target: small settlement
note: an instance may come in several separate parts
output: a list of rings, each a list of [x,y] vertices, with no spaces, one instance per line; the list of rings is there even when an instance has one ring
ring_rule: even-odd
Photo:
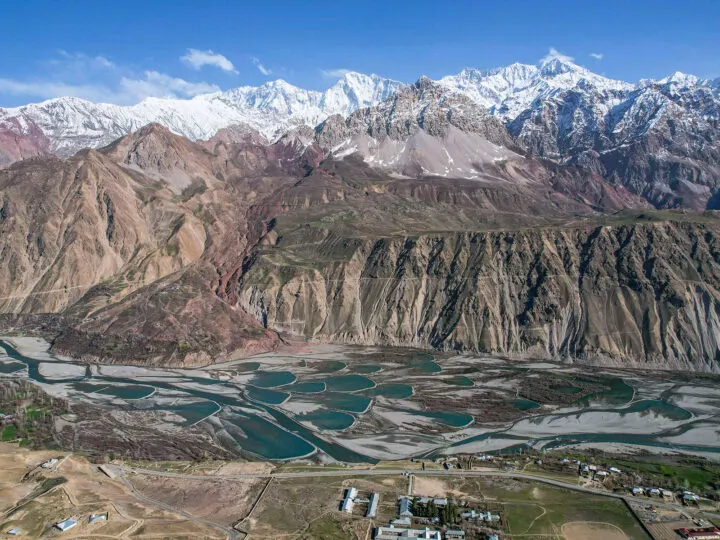
[[[451,499],[446,497],[429,497],[400,497],[398,501],[398,518],[392,520],[388,527],[379,527],[376,532],[375,539],[398,538],[432,538],[452,540],[464,540],[466,535],[465,530],[471,530],[485,538],[498,540],[501,516],[486,509],[478,508],[468,501]]]
[[[497,540],[500,526],[501,516],[485,508],[479,508],[466,501],[460,501],[444,497],[403,497],[397,500],[397,518],[390,520],[389,525],[376,527],[373,537],[376,540],[465,540],[466,534],[464,530],[468,528],[481,534],[482,538]],[[355,486],[350,486],[344,491],[342,500],[339,506],[340,511],[346,514],[373,519],[377,517],[380,495],[376,493],[362,494]]]
[[[489,455],[436,458],[432,466],[437,469],[472,469],[474,464],[487,468],[486,462],[491,462],[496,469],[531,471],[539,469],[573,477],[576,473],[580,485],[592,490],[611,491],[623,497],[637,519],[660,537],[699,540],[720,540],[720,532],[712,522],[699,518],[713,502],[706,493],[699,494],[657,477],[648,477],[629,469],[626,461],[622,465],[596,461],[594,457],[585,462],[567,457],[541,458],[510,456],[504,459]],[[416,495],[400,495],[391,503],[383,494],[384,504],[380,501],[380,493],[361,493],[354,485],[344,490],[340,510],[355,517],[375,520],[373,538],[377,540],[411,540],[415,539],[452,540],[480,539],[497,540],[507,536],[508,525],[503,502],[455,496],[423,496],[413,489],[413,473],[407,470],[404,475],[410,477],[408,492]],[[421,461],[422,471],[426,471],[426,462]]]

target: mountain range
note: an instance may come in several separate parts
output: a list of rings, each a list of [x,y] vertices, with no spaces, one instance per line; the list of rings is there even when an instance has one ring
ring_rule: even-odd
[[[350,73],[325,93],[302,91],[282,81],[184,100],[148,100],[130,108],[63,98],[0,112],[0,145],[7,165],[0,172],[0,329],[49,335],[55,351],[92,361],[195,366],[303,340],[520,354],[602,364],[716,371],[720,369],[720,224],[714,211],[720,180],[718,84],[679,74],[634,85],[605,78],[556,57],[537,66],[515,65],[485,72],[470,70],[434,82],[425,76],[410,84]]]
[[[720,168],[718,134],[720,114],[720,80],[710,81],[677,72],[661,80],[643,80],[636,84],[609,79],[561,58],[550,58],[537,65],[516,64],[487,71],[467,69],[458,74],[441,78],[436,83],[479,104],[504,124],[518,146],[535,155],[592,170],[615,183],[622,184],[659,207],[714,207]],[[333,115],[349,116],[355,111],[380,104],[401,90],[405,84],[375,75],[369,76],[350,72],[325,92],[302,90],[280,79],[257,87],[243,87],[186,100],[150,98],[134,106],[99,104],[75,98],[61,98],[11,109],[0,109],[0,165],[35,155],[54,154],[65,158],[84,148],[99,148],[150,123],[158,123],[191,140],[208,140],[224,128],[246,126],[271,143],[298,126],[316,126]]]

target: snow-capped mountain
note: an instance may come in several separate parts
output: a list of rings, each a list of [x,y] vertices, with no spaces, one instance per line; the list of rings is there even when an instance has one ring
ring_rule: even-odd
[[[485,71],[468,69],[435,82],[446,91],[465,99],[446,101],[440,112],[448,118],[462,117],[468,99],[504,124],[516,145],[533,154],[565,164],[580,166],[626,186],[659,206],[720,204],[720,79],[710,81],[678,72],[658,80],[643,80],[636,84],[606,78],[561,57],[551,57],[537,65],[517,64]],[[393,98],[405,84],[376,76],[348,73],[325,93],[301,89],[279,79],[256,87],[247,86],[188,99],[147,99],[132,107],[101,104],[75,98],[60,98],[12,109],[0,110],[0,166],[29,157],[51,153],[66,157],[85,147],[101,147],[150,123],[157,123],[192,140],[210,139],[221,130],[223,139],[246,135],[253,130],[271,143],[290,131],[302,140],[313,138],[305,132],[334,115],[350,118],[357,111],[387,102],[386,118],[373,119],[392,129],[400,126]],[[407,119],[411,127],[425,120],[411,114]]]
[[[660,206],[703,206],[720,188],[720,97],[717,83],[678,72],[658,80],[643,80],[635,85],[603,77],[564,59],[550,58],[537,66],[518,64],[487,71],[467,69],[457,75],[441,78],[440,83],[455,92],[465,94],[505,121],[510,133],[522,147],[534,154],[567,164],[582,166],[624,185]]]
[[[600,76],[576,64],[556,58],[550,58],[537,66],[517,63],[508,66],[485,71],[467,68],[458,74],[441,78],[438,82],[442,85],[467,95],[505,120],[512,120],[529,108],[538,100],[546,100],[571,89],[580,89],[611,96],[632,90],[634,85]]]
[[[31,139],[39,139],[37,145],[61,156],[68,156],[83,148],[103,146],[150,123],[158,123],[192,140],[209,139],[221,129],[236,124],[247,124],[271,140],[296,125],[316,125],[332,114],[348,115],[359,108],[376,104],[390,96],[404,84],[374,75],[366,75],[350,72],[328,90],[321,92],[300,89],[282,80],[272,81],[257,87],[246,86],[219,93],[201,95],[191,99],[169,99],[149,98],[136,105],[129,106],[95,103],[78,98],[64,97],[11,109],[0,109],[0,130]]]
[[[502,122],[490,114],[488,110],[463,94],[455,93],[425,77],[421,77],[416,83],[404,87],[390,98],[373,107],[358,110],[346,118],[339,115],[332,116],[316,128],[316,141],[336,159],[355,154],[374,167],[390,172],[410,176],[432,175],[453,178],[482,179],[492,175],[484,169],[509,159],[521,159],[511,148],[515,145]]]

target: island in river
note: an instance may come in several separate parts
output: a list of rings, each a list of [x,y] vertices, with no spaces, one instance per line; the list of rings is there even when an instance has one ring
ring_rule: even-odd
[[[118,365],[88,365],[50,353],[48,343],[30,336],[0,338],[0,382],[5,409],[26,384],[53,405],[45,437],[62,448],[94,454],[153,459],[242,458],[253,460],[361,463],[441,455],[503,453],[570,448],[593,448],[607,451],[693,454],[717,461],[720,457],[720,398],[714,376],[685,373],[646,372],[487,356],[434,354],[416,350],[322,345],[307,346],[300,351],[269,353],[200,369],[158,369]]]

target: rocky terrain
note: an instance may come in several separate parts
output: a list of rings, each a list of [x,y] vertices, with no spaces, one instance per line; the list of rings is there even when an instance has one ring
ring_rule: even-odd
[[[660,221],[598,224],[513,231],[500,230],[407,234],[381,238],[342,234],[324,230],[278,230],[279,246],[260,246],[240,284],[243,306],[270,327],[308,338],[364,344],[379,343],[502,353],[523,353],[545,358],[563,358],[621,366],[716,370],[719,322],[717,307],[719,280],[718,223],[713,219],[703,223]],[[300,235],[313,237],[313,247],[300,243]]]
[[[360,108],[374,105],[388,98],[404,84],[374,75],[367,75],[350,72],[325,92],[310,91],[298,88],[282,80],[272,81],[258,87],[245,86],[222,92],[200,95],[190,100],[149,98],[136,105],[124,106],[93,102],[76,98],[59,98],[12,109],[0,109],[0,167],[27,156],[29,151],[20,152],[14,147],[21,146],[34,148],[63,157],[68,157],[85,148],[98,148],[135,131],[150,123],[159,123],[175,133],[193,140],[206,140],[216,135],[218,131],[240,124],[248,126],[274,140],[290,128],[300,125],[315,125],[334,113],[346,115]]]
[[[91,361],[183,366],[200,365],[274,349],[279,343],[304,339],[530,355],[612,365],[717,371],[719,283],[718,222],[713,211],[698,212],[714,200],[713,135],[662,118],[616,151],[637,153],[645,160],[660,159],[652,174],[671,175],[670,194],[636,162],[637,183],[583,160],[581,151],[571,159],[533,145],[509,105],[487,109],[475,96],[425,78],[396,92],[358,93],[353,106],[378,100],[380,104],[326,119],[314,129],[299,125],[273,142],[249,125],[230,126],[205,142],[194,142],[153,123],[98,149],[85,149],[66,159],[44,155],[21,160],[0,171],[0,303],[2,330],[52,332],[53,350]],[[600,81],[555,62],[527,75],[584,87]],[[702,172],[689,181],[675,164],[679,150],[662,154],[649,147],[665,137],[681,151],[699,153],[683,163]],[[595,97],[604,108],[627,93],[656,92],[658,83],[647,82],[640,90],[621,84],[605,88]],[[549,88],[532,106],[553,107],[568,97]],[[706,121],[712,130],[713,95],[708,94]],[[652,207],[681,204],[694,211],[666,211]]]
[[[716,208],[720,167],[719,127],[720,113],[720,83],[677,72],[659,80],[643,80],[633,84],[600,76],[562,56],[549,56],[537,65],[517,64],[484,71],[469,68],[438,80],[438,84],[457,95],[422,117],[431,125],[436,114],[464,117],[470,100],[507,129],[516,147],[528,153],[558,162],[582,167],[632,191],[658,208]],[[365,123],[366,134],[371,135],[381,127],[367,112],[357,112],[385,103],[379,114],[395,114],[393,101],[409,106],[405,84],[380,77],[349,72],[325,92],[304,90],[279,79],[254,88],[247,86],[188,99],[148,99],[136,105],[123,107],[63,97],[12,109],[0,109],[0,167],[31,156],[53,154],[66,158],[85,148],[99,148],[150,123],[158,123],[192,140],[208,140],[223,131],[225,141],[243,140],[249,131],[273,143],[292,130],[312,128],[326,121],[323,140],[328,141]],[[405,147],[386,141],[371,151],[375,164],[415,162],[406,154],[424,152],[426,141],[411,138]],[[475,145],[479,142],[451,130],[444,135],[452,140],[450,146],[460,150],[460,163],[446,162],[442,168],[425,171],[452,177],[469,175],[463,143]],[[363,136],[355,132],[350,139],[336,140],[348,152],[352,149],[368,152]],[[340,129],[336,114],[354,125]],[[414,104],[423,108],[422,99]],[[390,133],[389,141],[398,139]]]
[[[659,207],[716,208],[715,195],[720,177],[718,135],[720,115],[719,83],[676,72],[661,80],[644,80],[635,85],[604,78],[563,58],[548,58],[538,66],[517,64],[484,72],[470,69],[440,80],[441,84],[484,105],[505,121],[509,131],[526,151],[564,163],[570,163],[592,170],[614,183],[624,185]]]

